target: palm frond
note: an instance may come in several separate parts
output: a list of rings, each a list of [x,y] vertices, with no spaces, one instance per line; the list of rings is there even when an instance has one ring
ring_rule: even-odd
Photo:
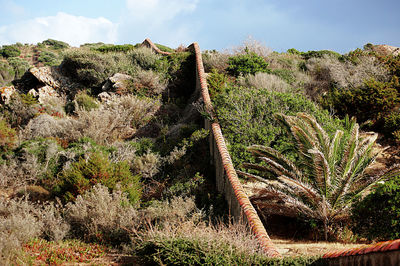
[[[304,113],[298,113],[296,116],[300,118],[310,126],[318,139],[318,142],[320,147],[324,153],[328,153],[330,145],[330,139],[329,135],[326,132],[319,124],[316,120],[315,118],[308,114]]]
[[[314,175],[315,182],[319,189],[326,198],[328,196],[329,188],[331,184],[331,176],[330,167],[323,153],[317,149],[313,148],[315,149],[310,149],[308,152],[313,155],[313,157],[312,155],[314,165],[313,168],[315,174]]]
[[[283,155],[278,151],[270,147],[268,147],[260,145],[253,145],[248,148],[248,150],[254,155],[252,156],[265,157],[270,158],[284,167],[291,170],[292,172],[296,174],[298,178],[302,179],[302,173],[296,166],[293,162],[289,160]]]

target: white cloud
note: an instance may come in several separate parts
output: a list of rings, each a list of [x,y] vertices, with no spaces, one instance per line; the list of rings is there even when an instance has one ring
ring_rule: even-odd
[[[108,43],[113,43],[117,41],[117,33],[118,25],[102,17],[94,18],[89,18],[81,16],[76,16],[61,12],[59,12],[54,16],[40,17],[10,25],[0,27],[0,44],[6,44],[18,42],[29,43],[37,43],[49,38],[64,41],[72,45],[77,46],[84,43],[91,42],[96,42],[100,41]]]
[[[164,44],[172,47],[176,47],[182,43],[186,44],[193,41],[192,36],[195,35],[197,28],[187,17],[178,17],[190,14],[196,10],[199,0],[126,0],[126,11],[122,14],[118,36],[120,41],[125,42],[134,42],[140,41],[147,37],[156,42]]]

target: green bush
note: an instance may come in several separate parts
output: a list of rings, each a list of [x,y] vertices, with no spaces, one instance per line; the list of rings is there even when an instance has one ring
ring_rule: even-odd
[[[93,109],[97,109],[99,106],[99,105],[95,99],[84,92],[80,93],[78,93],[75,97],[75,99],[77,103],[77,105],[87,111],[89,111]]]
[[[80,158],[77,162],[73,163],[71,167],[63,172],[60,177],[61,181],[56,191],[67,200],[70,200],[90,189],[94,185],[99,183],[113,190],[119,182],[122,192],[127,193],[129,200],[133,203],[139,202],[141,191],[139,176],[132,174],[128,163],[124,162],[112,163],[106,156],[99,152],[89,154],[89,157],[86,161],[84,158]]]
[[[394,138],[395,140],[400,141],[400,110],[391,112],[389,115],[384,118],[384,130],[385,134]]]
[[[58,58],[57,54],[54,53],[49,51],[42,51],[39,56],[38,59],[38,61],[44,63],[44,65],[53,66],[59,65],[61,62]]]
[[[255,253],[249,254],[239,250],[222,241],[207,241],[199,239],[195,239],[177,237],[173,238],[163,238],[147,240],[137,247],[136,253],[142,258],[143,262],[149,265],[324,265],[324,262],[318,257],[290,257],[279,259],[270,258],[264,255]]]
[[[1,85],[5,85],[9,82],[14,79],[15,73],[13,67],[6,61],[0,61],[0,83]]]
[[[173,53],[174,51],[175,50],[171,48],[157,43],[154,44],[161,50],[161,51]]]
[[[135,64],[146,70],[156,70],[160,67],[159,66],[162,56],[157,54],[154,52],[149,48],[143,47],[142,47],[135,49],[131,50],[128,54],[128,58]]]
[[[21,51],[14,45],[6,45],[2,46],[2,49],[0,49],[0,53],[3,57],[7,58],[12,57],[18,57],[21,53]]]
[[[294,148],[292,141],[285,135],[285,131],[277,121],[273,118],[273,114],[280,112],[289,115],[294,115],[298,112],[305,112],[313,115],[329,134],[333,133],[338,129],[343,129],[342,121],[332,118],[327,111],[322,109],[302,95],[298,94],[272,92],[265,89],[234,87],[232,88],[227,88],[227,93],[219,95],[214,99],[214,106],[225,137],[235,166],[239,166],[243,161],[252,162],[255,160],[247,150],[247,147],[253,144],[258,144],[266,146],[271,146],[280,151],[287,151],[289,154]]]
[[[304,58],[308,60],[308,59],[313,58],[321,58],[325,56],[336,57],[336,58],[340,58],[342,56],[338,53],[333,51],[327,50],[321,50],[317,51],[313,51],[303,52],[301,54],[303,57]]]
[[[284,80],[289,84],[293,84],[296,80],[296,78],[292,70],[288,69],[275,69],[271,71],[271,74],[273,74],[279,77]]]
[[[97,52],[91,51],[85,51],[75,50],[66,54],[62,63],[61,67],[66,75],[83,84],[90,87],[95,87],[99,86],[110,76],[117,72],[115,59],[111,55],[107,54],[102,54]]]
[[[0,151],[4,152],[9,150],[13,147],[16,140],[16,134],[15,130],[10,127],[4,119],[0,118]]]
[[[226,75],[222,73],[218,73],[218,71],[214,69],[213,68],[212,73],[209,73],[207,77],[208,88],[210,93],[210,97],[212,98],[221,93],[224,93],[225,89],[227,85],[227,77]]]
[[[287,50],[287,53],[296,55],[300,55],[303,53],[294,48],[291,48]]]
[[[100,46],[92,49],[103,53],[112,52],[127,52],[134,49],[135,47],[131,44],[117,45],[109,44],[105,44]]]
[[[381,82],[371,79],[364,82],[364,86],[358,88],[338,89],[333,89],[328,95],[323,104],[327,107],[331,106],[341,115],[345,115],[356,116],[359,122],[364,122],[370,119],[375,129],[382,130],[383,121],[386,116],[390,114],[400,101],[400,94],[394,87],[393,82]]]
[[[374,191],[358,203],[353,210],[352,223],[354,232],[364,237],[366,237],[370,240],[387,240],[400,238],[400,176],[397,176],[384,183],[377,186]]]
[[[13,67],[15,75],[14,78],[17,79],[22,77],[24,73],[28,70],[30,66],[28,62],[26,60],[16,57],[9,57],[8,60],[9,64]]]
[[[264,72],[269,73],[271,69],[268,69],[268,63],[264,59],[264,58],[260,56],[253,52],[248,52],[248,50],[246,54],[241,54],[233,56],[228,59],[228,66],[227,70],[231,75],[236,76],[248,74],[254,74],[258,72]]]
[[[42,42],[43,45],[51,46],[51,48],[56,49],[63,49],[68,48],[70,47],[68,43],[52,39],[48,39]]]

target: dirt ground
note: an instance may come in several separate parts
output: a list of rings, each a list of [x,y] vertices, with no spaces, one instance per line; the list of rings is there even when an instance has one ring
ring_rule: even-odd
[[[364,244],[347,244],[335,242],[316,242],[308,241],[310,242],[302,241],[297,241],[282,239],[271,239],[277,249],[281,254],[281,255],[286,257],[293,256],[308,255],[312,256],[317,255],[322,255],[328,252],[353,248],[364,246]]]

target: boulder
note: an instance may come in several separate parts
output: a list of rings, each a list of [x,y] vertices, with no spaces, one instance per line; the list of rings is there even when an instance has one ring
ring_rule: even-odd
[[[128,75],[119,73],[117,73],[112,76],[113,77],[109,77],[105,83],[102,88],[103,90],[108,92],[110,91],[114,92],[121,93],[127,90],[127,83],[126,81],[132,80],[132,77]]]
[[[0,87],[0,91],[1,99],[3,103],[8,104],[10,100],[12,95],[16,90],[14,87],[15,86],[8,86],[6,87]]]
[[[398,47],[391,46],[387,45],[374,45],[372,48],[372,50],[380,54],[386,55],[390,55],[397,56],[400,54],[400,48]]]

